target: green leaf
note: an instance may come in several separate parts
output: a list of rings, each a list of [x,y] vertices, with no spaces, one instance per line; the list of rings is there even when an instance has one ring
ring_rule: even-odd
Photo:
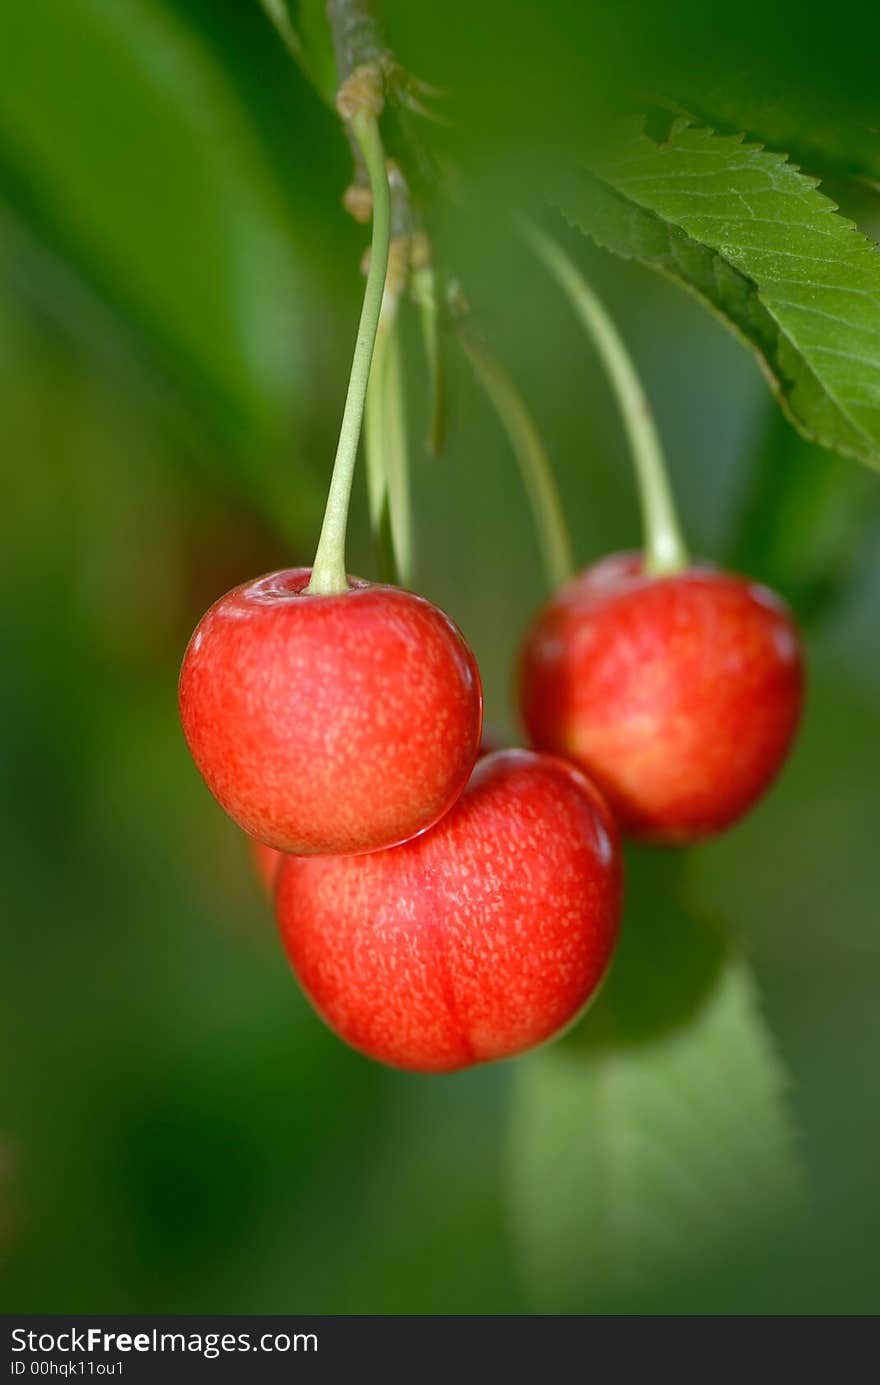
[[[277,439],[290,406],[290,382],[296,375],[295,321],[298,287],[290,235],[272,179],[231,88],[202,43],[166,7],[151,0],[28,0],[28,4],[3,6],[0,22],[0,189],[20,221],[110,309],[176,389],[209,418],[223,438],[243,454]]]
[[[706,86],[695,73],[679,92],[683,112],[695,118],[695,122],[733,135],[745,131],[748,140],[783,150],[813,172],[880,182],[880,134],[876,121],[876,102],[862,102],[839,91],[832,100],[827,90],[820,90],[800,72],[794,81],[791,74],[780,91],[774,55],[757,55],[749,67]]]
[[[773,1232],[799,1200],[800,1182],[784,1100],[785,1079],[759,1012],[748,967],[679,899],[674,865],[665,857],[633,861],[630,879],[632,905],[611,977],[583,1023],[562,1041],[519,1062],[514,1082],[511,1179],[515,1233],[524,1274],[539,1311],[600,1311],[632,1303],[663,1286],[699,1276]]]
[[[590,172],[566,177],[557,188],[557,200],[567,218],[608,249],[662,271],[699,295],[756,351],[782,407],[803,434],[827,447],[880,467],[880,254],[817,188],[816,180],[803,175],[781,155],[744,142],[740,136],[721,136],[679,119],[655,142],[641,126],[633,126],[591,163]]]
[[[847,590],[880,514],[880,487],[875,476],[797,435],[774,409],[768,420],[766,435],[754,461],[745,498],[727,556],[728,565],[784,593],[803,623],[816,621],[828,613]]]

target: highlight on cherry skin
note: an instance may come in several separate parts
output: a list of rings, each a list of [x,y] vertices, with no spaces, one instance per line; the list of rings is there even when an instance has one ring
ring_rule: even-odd
[[[799,633],[784,602],[770,590],[708,565],[693,565],[674,575],[656,578],[645,574],[640,554],[615,554],[588,568],[558,592],[539,613],[525,638],[520,665],[521,713],[532,745],[568,757],[590,775],[603,791],[625,834],[650,842],[681,846],[716,834],[742,817],[764,793],[785,760],[800,719],[805,682]]]
[[[284,857],[275,890],[276,915],[285,949],[303,991],[331,1029],[365,1055],[391,1066],[423,1072],[449,1071],[512,1056],[545,1041],[568,1025],[596,992],[610,960],[618,930],[622,896],[622,868],[616,825],[601,795],[577,769],[559,759],[529,751],[501,751],[482,759],[458,802],[436,827],[403,845],[367,855],[343,857]]]
[[[482,692],[475,658],[455,624],[430,601],[401,589],[350,578],[349,590],[328,596],[306,593],[311,569],[299,567],[270,574],[228,592],[202,617],[184,655],[179,688],[180,720],[194,761],[218,803],[251,837],[280,851],[310,854],[369,852],[400,843],[430,827],[448,811],[465,786],[476,759],[481,734]]]

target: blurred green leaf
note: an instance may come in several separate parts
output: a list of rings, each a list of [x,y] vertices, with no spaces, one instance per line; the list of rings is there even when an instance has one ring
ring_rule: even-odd
[[[244,112],[204,46],[165,6],[153,0],[29,0],[28,5],[4,6],[0,20],[0,193],[36,232],[138,336],[187,398],[208,414],[223,438],[243,453],[277,439],[290,408],[290,385],[295,376],[297,285],[290,238],[271,177],[252,138]]]
[[[590,173],[564,178],[556,195],[565,216],[606,248],[662,271],[697,293],[753,347],[785,412],[805,435],[829,448],[880,467],[880,254],[823,194],[782,155],[745,144],[740,136],[720,136],[678,118],[652,138],[641,123],[620,135],[603,155],[592,161]]]
[[[596,1311],[719,1264],[756,1236],[764,1236],[797,1201],[800,1182],[784,1100],[785,1079],[759,1012],[748,966],[681,901],[674,876],[678,864],[661,857],[633,861],[631,906],[612,974],[587,1018],[570,1036],[519,1063],[515,1080],[512,1131],[512,1200],[520,1259],[537,1307],[553,1311]]]
[[[778,411],[773,411],[762,446],[757,449],[752,473],[728,555],[729,565],[782,592],[804,622],[819,619],[846,590],[858,568],[865,544],[880,513],[880,484],[876,477],[804,438],[787,426]]]

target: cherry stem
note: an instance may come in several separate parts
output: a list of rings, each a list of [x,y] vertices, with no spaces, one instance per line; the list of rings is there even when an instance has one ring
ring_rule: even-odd
[[[385,462],[385,448],[387,444],[387,423],[385,403],[385,379],[390,327],[386,321],[383,308],[376,336],[365,406],[364,429],[367,486],[370,520],[374,536],[378,536],[383,510],[386,503],[387,485]]]
[[[386,467],[390,529],[398,581],[405,586],[411,585],[413,568],[413,548],[408,445],[402,356],[399,333],[394,323],[389,341],[385,375],[385,388],[388,419],[388,449]]]
[[[574,569],[570,539],[550,461],[536,425],[521,395],[492,353],[460,324],[457,329],[459,341],[470,360],[476,375],[496,409],[499,418],[508,435],[522,472],[534,519],[548,582],[553,590],[571,579]]]
[[[597,350],[617,399],[630,447],[637,479],[643,522],[646,572],[654,576],[671,575],[687,568],[690,560],[675,506],[662,447],[651,409],[632,359],[612,319],[599,298],[569,257],[556,242],[531,222],[520,220],[522,233],[565,292]]]
[[[291,55],[305,72],[307,69],[306,57],[301,39],[291,23],[290,19],[283,0],[260,0],[263,9],[274,26]]]
[[[414,269],[411,277],[413,298],[418,306],[424,351],[428,367],[430,386],[431,412],[427,441],[428,450],[435,457],[441,456],[445,443],[445,386],[444,367],[439,338],[439,316],[437,298],[436,275],[432,265],[426,264]]]
[[[377,335],[366,400],[365,435],[368,492],[371,522],[379,558],[381,579],[408,587],[412,581],[413,553],[405,401],[396,301],[391,301],[387,290]]]
[[[307,593],[329,595],[349,590],[345,559],[348,513],[371,364],[387,269],[390,238],[390,192],[383,146],[377,120],[372,114],[356,112],[350,122],[351,132],[363,156],[369,179],[373,202],[373,225],[369,268],[337,449],[323,522]]]

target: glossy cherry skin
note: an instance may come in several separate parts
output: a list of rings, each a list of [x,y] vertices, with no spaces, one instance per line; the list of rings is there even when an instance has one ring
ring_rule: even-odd
[[[618,928],[623,888],[616,824],[600,795],[578,771],[558,759],[525,751],[504,751],[483,758],[455,807],[429,832],[401,846],[366,856],[342,858],[285,858],[276,885],[276,911],[283,942],[300,985],[320,1015],[340,1037],[369,1057],[396,1067],[425,1072],[449,1071],[515,1055],[549,1038],[571,1021],[595,991],[610,960]]]
[[[717,834],[745,814],[765,791],[785,759],[800,718],[805,674],[798,631],[784,603],[774,593],[741,577],[701,565],[662,579],[645,576],[640,555],[619,553],[589,568],[556,594],[538,615],[527,635],[521,658],[521,710],[532,745],[570,758],[595,780],[606,796],[625,833],[648,842],[681,846]]]
[[[397,844],[428,828],[448,810],[465,785],[478,753],[483,699],[474,656],[454,623],[432,603],[402,590],[352,579],[349,592],[329,596],[305,594],[311,571],[293,568],[247,583],[222,597],[201,620],[186,651],[180,676],[179,703],[184,734],[196,764],[217,801],[246,832],[274,849],[305,854],[361,853]]]

